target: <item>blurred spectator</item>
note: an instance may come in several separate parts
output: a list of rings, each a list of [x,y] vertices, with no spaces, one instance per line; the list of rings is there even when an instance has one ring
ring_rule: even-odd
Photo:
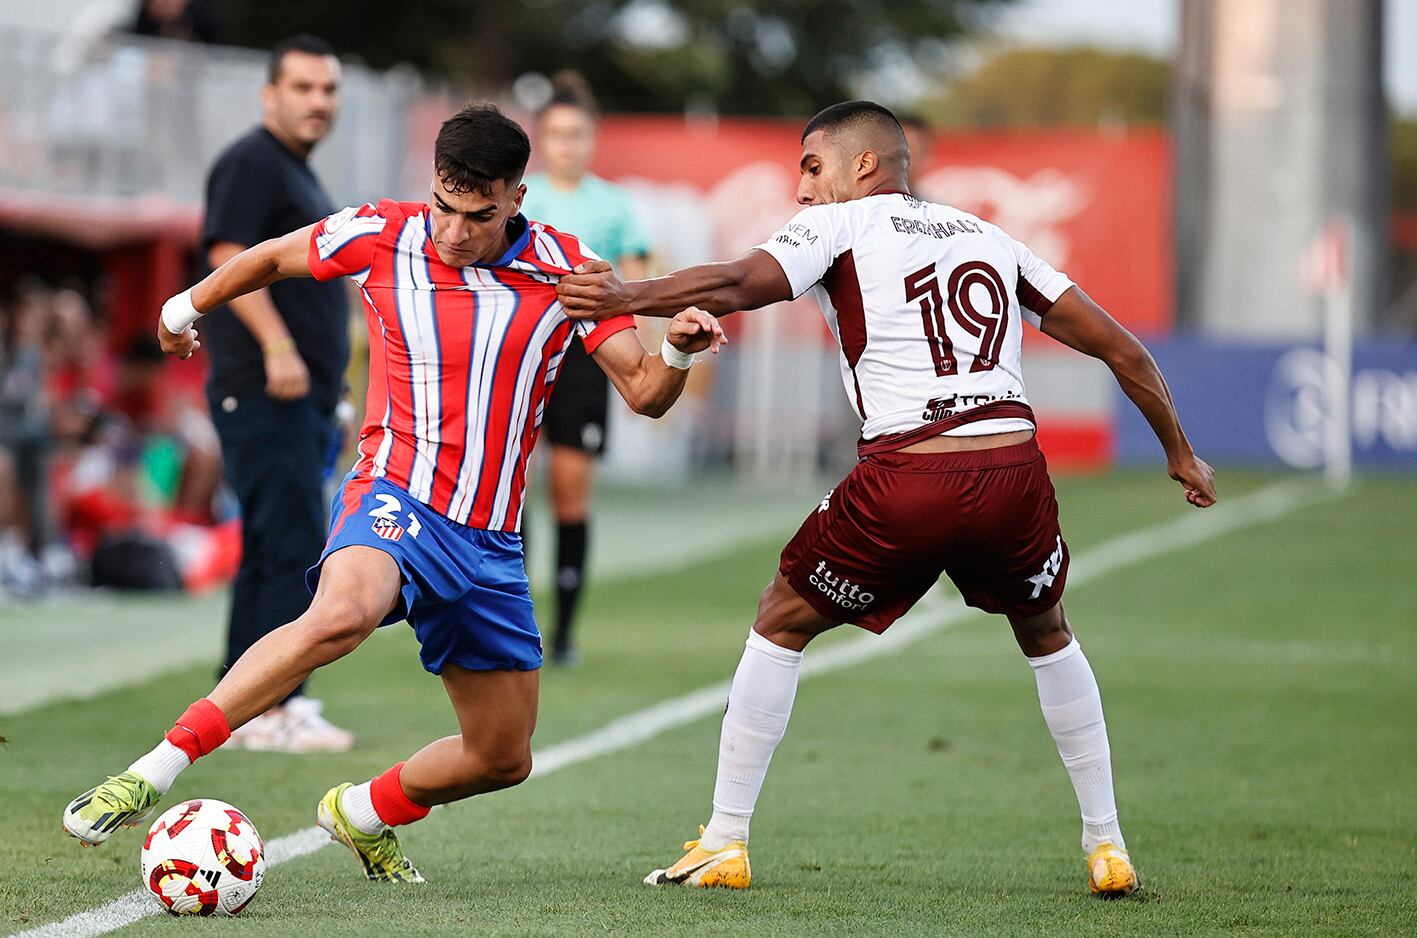
[[[335,420],[349,358],[349,323],[345,285],[306,278],[281,280],[208,313],[201,328],[203,349],[212,363],[206,391],[225,461],[225,476],[241,507],[243,547],[230,610],[225,671],[262,637],[299,617],[310,603],[304,572],[319,561],[327,534],[326,474],[337,455],[339,434]],[[264,120],[221,153],[209,174],[202,242],[210,268],[217,268],[247,248],[304,227],[334,213],[335,207],[306,160],[332,127],[338,109],[341,69],[331,47],[319,38],[302,34],[277,45],[270,56],[267,82],[260,91]],[[354,736],[321,717],[319,702],[305,697],[303,684],[279,705],[233,732],[229,746],[290,753],[351,749]]]
[[[21,286],[13,303],[0,309],[0,490],[0,585],[22,595],[37,593],[44,584],[39,559],[52,538],[48,500],[47,469],[49,439],[44,381],[43,337],[49,310],[49,290],[33,280]]]
[[[223,41],[224,33],[219,15],[210,0],[141,0],[137,13],[128,31],[137,35],[210,43],[219,43]]]
[[[105,329],[96,318],[84,296],[76,289],[62,289],[55,293],[52,308],[52,318],[46,339],[46,384],[50,411],[49,430],[60,448],[92,443],[102,420],[103,405],[112,395],[116,374],[116,360],[107,352]]]
[[[91,563],[99,584],[196,589],[231,577],[239,557],[239,522],[214,525],[212,507],[221,474],[220,448],[199,392],[179,393],[163,379],[169,364],[152,339],[139,339],[118,358],[108,350],[103,327],[79,289],[54,289],[36,278],[22,282],[8,302],[0,302],[0,594],[21,599],[77,579],[76,553]],[[110,572],[117,557],[119,574]]]
[[[650,237],[634,213],[628,192],[588,171],[594,155],[598,107],[587,83],[577,72],[563,71],[554,76],[552,97],[536,116],[536,147],[544,169],[527,177],[523,211],[528,217],[576,234],[593,250],[613,263],[626,280],[647,276]],[[550,449],[550,500],[557,527],[556,562],[557,607],[550,658],[551,664],[568,665],[577,661],[572,628],[584,582],[595,463],[605,450],[610,382],[577,341],[565,352],[554,389],[545,410],[543,432]]]
[[[57,478],[66,529],[72,544],[93,563],[96,584],[150,588],[202,588],[232,575],[237,559],[239,528],[236,522],[213,527],[212,506],[221,473],[220,447],[197,393],[183,394],[164,378],[169,364],[152,338],[136,339],[117,361],[58,362],[50,386],[69,390],[69,398],[56,397],[54,431],[64,447]],[[115,569],[113,554],[131,558]]]

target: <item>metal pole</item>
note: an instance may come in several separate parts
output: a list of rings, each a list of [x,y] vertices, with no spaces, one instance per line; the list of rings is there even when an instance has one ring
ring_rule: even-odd
[[[1353,220],[1344,214],[1330,221],[1330,231],[1326,238],[1337,239],[1337,252],[1342,260],[1328,276],[1325,288],[1324,349],[1326,359],[1328,408],[1325,439],[1325,476],[1330,487],[1341,492],[1349,486],[1352,477],[1351,420],[1352,355],[1354,320],[1354,290],[1350,253],[1355,232]]]

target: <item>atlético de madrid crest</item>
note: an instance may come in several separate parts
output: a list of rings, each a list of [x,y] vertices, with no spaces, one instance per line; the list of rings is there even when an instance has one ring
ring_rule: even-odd
[[[375,534],[384,540],[397,541],[403,536],[404,529],[397,521],[385,518],[377,518],[372,525],[372,529]]]

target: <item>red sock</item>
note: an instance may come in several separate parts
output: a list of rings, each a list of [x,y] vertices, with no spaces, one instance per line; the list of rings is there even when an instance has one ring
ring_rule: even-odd
[[[206,697],[195,702],[179,717],[174,726],[166,735],[166,739],[175,746],[183,750],[193,762],[220,747],[231,735],[227,720],[219,708]]]
[[[370,796],[375,812],[384,823],[393,826],[403,825],[415,822],[427,816],[432,808],[417,804],[410,800],[401,787],[400,774],[405,762],[400,762],[372,780],[370,786]]]

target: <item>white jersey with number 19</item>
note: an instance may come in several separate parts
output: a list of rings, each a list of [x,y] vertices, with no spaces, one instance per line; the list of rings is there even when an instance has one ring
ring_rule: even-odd
[[[796,297],[810,289],[841,348],[840,367],[845,388],[863,424],[862,454],[896,448],[937,434],[978,435],[1034,428],[1034,418],[1027,402],[1021,368],[1022,320],[1035,326],[1073,282],[995,226],[951,206],[927,202],[893,191],[851,201],[806,207],[760,247],[780,264]]]

